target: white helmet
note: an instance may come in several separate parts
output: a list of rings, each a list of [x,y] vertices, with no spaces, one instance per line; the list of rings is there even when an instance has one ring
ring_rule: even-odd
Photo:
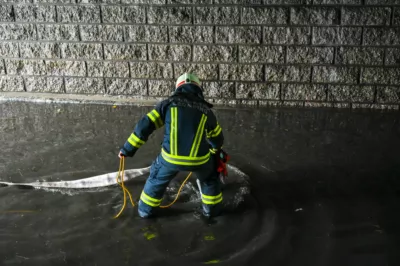
[[[201,83],[199,79],[195,74],[189,73],[185,73],[179,77],[176,82],[176,88],[180,87],[181,85],[188,84],[194,84],[201,88]]]

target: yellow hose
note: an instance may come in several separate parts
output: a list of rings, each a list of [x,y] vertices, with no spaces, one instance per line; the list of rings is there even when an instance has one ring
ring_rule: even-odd
[[[126,193],[128,193],[132,206],[135,206],[132,196],[128,189],[125,187],[124,182],[124,161],[125,157],[122,156],[120,160],[120,164],[118,173],[117,177],[117,181],[118,183],[121,187],[123,191],[124,196],[124,200],[123,205],[120,211],[114,218],[114,219],[119,217],[122,213],[126,206]],[[120,183],[119,178],[121,178],[121,182]]]
[[[128,189],[125,187],[124,182],[124,170],[125,166],[124,163],[125,157],[122,156],[120,160],[120,164],[116,180],[117,182],[121,187],[123,192],[124,198],[123,205],[119,213],[115,216],[114,215],[114,219],[118,218],[120,216],[124,210],[126,206],[126,194],[128,194],[131,202],[132,206],[135,206],[132,196]],[[191,171],[181,185],[175,198],[170,204],[164,206],[160,206],[160,208],[168,208],[172,206],[177,200],[185,184],[188,180],[192,174],[192,172]]]
[[[160,208],[167,208],[173,205],[177,200],[183,187],[187,181],[190,177],[192,173],[191,171],[181,185],[175,198],[170,204],[164,206],[160,206]]]

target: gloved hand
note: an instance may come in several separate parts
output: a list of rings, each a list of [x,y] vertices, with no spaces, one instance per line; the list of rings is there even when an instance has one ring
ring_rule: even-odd
[[[131,157],[135,154],[134,153],[130,153],[123,148],[121,148],[118,155],[119,158],[126,157]]]
[[[229,161],[230,157],[226,152],[221,149],[215,154],[218,156],[217,159],[217,172],[221,173],[220,174],[220,179],[222,183],[225,183],[225,179],[228,175],[226,164]]]
[[[122,157],[126,157],[126,156],[121,150],[118,155],[119,158],[122,159]]]

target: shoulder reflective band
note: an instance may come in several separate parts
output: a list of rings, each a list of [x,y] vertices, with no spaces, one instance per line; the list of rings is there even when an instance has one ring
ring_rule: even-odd
[[[206,115],[202,114],[202,115],[199,126],[198,127],[197,132],[194,139],[190,153],[189,157],[196,157],[198,152],[199,148],[203,135],[205,124],[207,117]]]
[[[178,153],[177,143],[178,137],[177,139],[178,129],[178,111],[176,107],[172,107],[171,110],[171,120],[170,139],[170,150],[172,155],[177,155]]]
[[[169,154],[163,149],[162,150],[162,155],[163,159],[172,164],[178,165],[193,166],[205,164],[209,159],[210,157],[210,153],[208,153],[204,156],[200,157],[180,156]]]
[[[145,142],[139,138],[133,133],[132,133],[128,139],[128,142],[133,146],[137,148],[140,148]]]
[[[157,129],[163,126],[164,123],[163,122],[161,118],[159,113],[154,109],[152,111],[147,114],[147,115],[155,125]]]
[[[218,123],[216,127],[216,128],[211,131],[207,133],[207,138],[216,137],[221,133],[222,129]]]
[[[142,192],[142,193],[140,197],[141,200],[148,205],[152,207],[156,207],[160,206],[162,199],[157,199],[153,198],[148,195],[143,191]]]
[[[222,195],[222,191],[221,193],[215,196],[210,196],[203,194],[202,195],[202,201],[204,204],[213,205],[220,203],[223,199]]]

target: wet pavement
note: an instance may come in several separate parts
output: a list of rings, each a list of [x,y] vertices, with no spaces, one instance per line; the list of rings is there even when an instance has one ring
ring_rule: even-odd
[[[356,110],[304,109],[217,109],[216,113],[226,137],[225,149],[232,155],[231,163],[249,176],[252,191],[241,204],[226,211],[224,215],[208,223],[194,215],[193,204],[186,204],[185,197],[155,220],[140,220],[135,209],[129,205],[120,219],[111,219],[121,208],[122,194],[117,186],[95,190],[75,192],[67,191],[49,191],[11,187],[0,187],[0,265],[203,265],[207,264],[230,265],[400,265],[400,164],[400,127],[398,112],[377,112]],[[0,103],[0,180],[10,182],[74,180],[117,171],[119,162],[116,154],[130,133],[136,121],[149,111],[150,107],[117,107],[97,105],[13,103]],[[157,132],[126,165],[127,169],[147,167],[160,150],[161,132]],[[126,184],[136,199],[142,189],[146,175]],[[184,176],[180,176],[171,186],[177,186]]]

